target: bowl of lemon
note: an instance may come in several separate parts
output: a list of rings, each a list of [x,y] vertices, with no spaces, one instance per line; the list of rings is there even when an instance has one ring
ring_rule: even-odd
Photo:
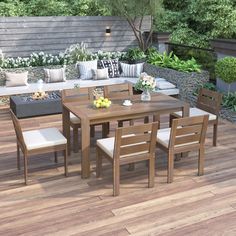
[[[101,97],[99,98],[95,100],[94,99],[93,105],[97,108],[109,108],[111,104],[111,101],[107,98]]]

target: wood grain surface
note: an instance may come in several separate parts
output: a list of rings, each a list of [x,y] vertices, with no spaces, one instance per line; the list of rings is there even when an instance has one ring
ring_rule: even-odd
[[[91,157],[92,173],[90,179],[81,179],[81,160],[77,154],[72,154],[69,160],[69,178],[64,178],[63,159],[62,154],[58,155],[59,163],[55,165],[53,154],[47,154],[40,156],[32,156],[29,161],[29,186],[24,186],[23,171],[18,171],[16,167],[16,139],[8,108],[0,108],[0,115],[0,235],[25,235],[30,236],[37,235],[89,235],[166,235],[170,236],[187,235],[204,235],[216,236],[223,235],[232,236],[236,235],[236,146],[235,142],[236,126],[226,121],[219,120],[218,147],[212,147],[212,127],[208,130],[206,142],[205,175],[201,177],[197,176],[197,155],[193,152],[175,163],[175,181],[170,184],[166,183],[167,168],[166,154],[158,149],[156,155],[155,188],[147,188],[147,170],[146,163],[137,164],[134,171],[129,171],[127,166],[121,167],[121,175],[120,196],[112,197],[112,173],[110,164],[104,161],[102,178],[96,179],[95,174],[95,141],[102,136],[101,128],[96,127],[96,134],[92,141],[92,153]],[[21,124],[24,130],[36,129],[54,126],[62,130],[62,115],[54,115],[21,120]],[[163,116],[161,127],[167,127],[168,117]],[[112,134],[118,123],[114,122],[110,125]]]

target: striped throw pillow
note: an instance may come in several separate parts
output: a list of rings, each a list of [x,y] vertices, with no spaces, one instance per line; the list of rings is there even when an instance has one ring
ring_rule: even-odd
[[[122,72],[121,76],[124,77],[139,77],[140,75],[143,71],[143,67],[144,63],[132,64],[120,63]]]
[[[97,69],[97,60],[92,60],[94,61],[80,61],[76,63],[76,65],[79,71],[80,79],[84,80],[91,79],[93,78],[92,69],[95,70]]]

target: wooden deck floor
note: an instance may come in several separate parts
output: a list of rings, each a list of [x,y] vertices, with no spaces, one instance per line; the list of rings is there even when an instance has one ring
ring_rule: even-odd
[[[197,176],[197,164],[196,153],[191,153],[188,157],[176,162],[175,178],[172,184],[166,184],[166,159],[164,154],[157,150],[155,188],[147,189],[147,172],[144,162],[137,165],[135,171],[128,171],[126,167],[122,168],[121,179],[121,196],[112,198],[112,174],[110,165],[105,163],[102,179],[96,179],[94,170],[90,179],[82,180],[80,176],[81,169],[79,156],[74,154],[70,157],[69,178],[63,176],[62,156],[59,164],[54,164],[53,155],[35,156],[30,159],[30,168],[29,172],[30,186],[23,186],[23,172],[16,169],[16,150],[14,130],[7,109],[0,109],[0,235],[64,235],[147,235],[218,235],[236,236],[236,126],[224,121],[219,126],[219,144],[217,148],[212,147],[212,131],[210,127],[207,137],[205,175],[201,177]],[[41,127],[55,126],[61,129],[61,115],[30,119],[22,121],[23,129],[32,129]],[[97,138],[102,134],[98,129]],[[92,161],[94,168],[94,149]]]

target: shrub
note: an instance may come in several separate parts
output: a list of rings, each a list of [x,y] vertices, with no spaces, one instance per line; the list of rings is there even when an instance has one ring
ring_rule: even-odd
[[[192,58],[188,60],[182,60],[180,59],[175,55],[171,52],[168,54],[165,52],[162,54],[156,51],[151,51],[148,56],[148,63],[158,66],[169,68],[184,72],[201,72],[201,67],[196,61],[194,58]]]
[[[92,53],[87,49],[87,45],[86,44],[82,42],[82,43],[72,45],[68,48],[65,51],[65,56],[66,54],[69,60],[69,63],[76,63],[78,61],[86,61],[93,60],[94,58]]]
[[[68,64],[68,60],[67,56],[62,53],[58,54],[60,55],[55,55],[47,54],[43,52],[38,52],[40,53],[33,53],[29,56],[31,57],[27,57],[21,58],[23,57],[11,58],[6,58],[2,60],[1,68],[17,68],[21,67],[38,66],[58,65],[61,65]]]
[[[130,62],[131,63],[143,60],[146,58],[146,54],[139,48],[129,48],[127,52],[124,59]]]
[[[228,94],[223,96],[223,106],[235,112],[236,112],[236,92],[232,93],[228,93]]]
[[[225,82],[231,84],[229,83],[236,82],[236,58],[234,57],[225,57],[217,61],[215,68],[216,74],[221,79]]]
[[[98,59],[99,60],[110,59],[114,59],[125,60],[126,56],[126,52],[122,52],[118,51],[114,52],[109,52],[99,51],[93,54],[94,58]]]

